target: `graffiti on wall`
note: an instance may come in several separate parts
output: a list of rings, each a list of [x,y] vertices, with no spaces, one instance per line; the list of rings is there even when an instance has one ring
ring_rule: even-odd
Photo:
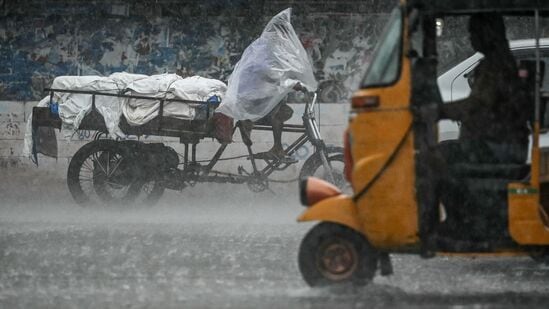
[[[11,138],[15,138],[19,137],[21,133],[20,124],[20,120],[17,114],[9,112],[9,113],[4,114],[0,114],[0,129],[2,130],[2,134],[4,137]]]
[[[133,73],[152,74],[175,72],[183,76],[198,75],[226,81],[243,51],[260,32],[270,16],[259,17],[259,21],[242,16],[233,16],[228,12],[214,16],[174,15],[165,17],[151,16],[106,16],[70,14],[28,15],[9,14],[0,20],[0,99],[20,100],[39,99],[54,77],[62,75],[107,75],[113,72],[125,71]],[[361,77],[361,70],[365,65],[386,19],[386,14],[343,14],[335,15],[317,13],[302,17],[293,18],[294,26],[312,60],[321,88],[321,100],[335,102],[346,99]]]
[[[386,14],[352,15],[347,16],[323,14],[318,14],[296,22],[296,31],[300,34],[302,42],[309,55],[313,65],[315,74],[319,83],[319,99],[324,102],[337,102],[348,99],[352,91],[357,88],[371,57],[376,40],[380,36],[387,18]]]

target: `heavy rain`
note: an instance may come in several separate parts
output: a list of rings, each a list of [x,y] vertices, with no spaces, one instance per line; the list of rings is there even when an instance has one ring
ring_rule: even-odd
[[[549,192],[549,134],[549,87],[544,69],[549,57],[549,6],[526,0],[507,3],[464,1],[465,5],[418,0],[270,1],[231,0],[173,1],[0,0],[0,308],[339,308],[402,307],[545,307],[549,300]],[[476,150],[457,145],[471,135],[472,108],[454,117],[448,106],[474,98],[483,106],[492,86],[481,72],[494,57],[502,61],[493,77],[502,79],[509,98],[533,102],[502,118],[524,131],[525,143],[475,143]],[[473,40],[472,19],[484,12],[474,30],[507,39],[511,50],[498,58]],[[487,20],[499,22],[505,27],[499,35],[482,30]],[[501,118],[490,114],[478,116],[497,129]],[[505,138],[512,139],[520,134],[508,129]]]

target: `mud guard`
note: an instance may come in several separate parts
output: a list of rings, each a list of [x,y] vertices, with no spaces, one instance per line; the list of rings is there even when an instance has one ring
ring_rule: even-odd
[[[327,198],[308,208],[299,216],[297,220],[299,222],[314,221],[322,221],[338,223],[348,227],[364,235],[361,227],[357,219],[358,217],[356,206],[352,198],[352,197],[342,194],[333,197]]]

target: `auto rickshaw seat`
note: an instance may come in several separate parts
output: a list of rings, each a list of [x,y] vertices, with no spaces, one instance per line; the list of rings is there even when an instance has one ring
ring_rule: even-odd
[[[506,242],[511,240],[508,231],[507,185],[515,180],[504,178],[496,178],[486,177],[482,178],[472,177],[455,177],[447,183],[442,201],[445,207],[447,218],[445,221],[445,235],[453,238],[470,241],[501,241]]]
[[[511,240],[508,231],[507,187],[509,183],[525,180],[529,177],[530,165],[526,164],[494,164],[466,163],[460,162],[448,165],[448,172],[441,198],[447,212],[446,229],[447,236],[469,241],[500,241],[507,242]]]

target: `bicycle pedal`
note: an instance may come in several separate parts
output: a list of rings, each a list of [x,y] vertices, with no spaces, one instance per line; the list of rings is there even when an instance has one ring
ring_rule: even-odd
[[[250,176],[251,174],[245,170],[243,166],[238,166],[237,171],[239,175],[243,175]]]

